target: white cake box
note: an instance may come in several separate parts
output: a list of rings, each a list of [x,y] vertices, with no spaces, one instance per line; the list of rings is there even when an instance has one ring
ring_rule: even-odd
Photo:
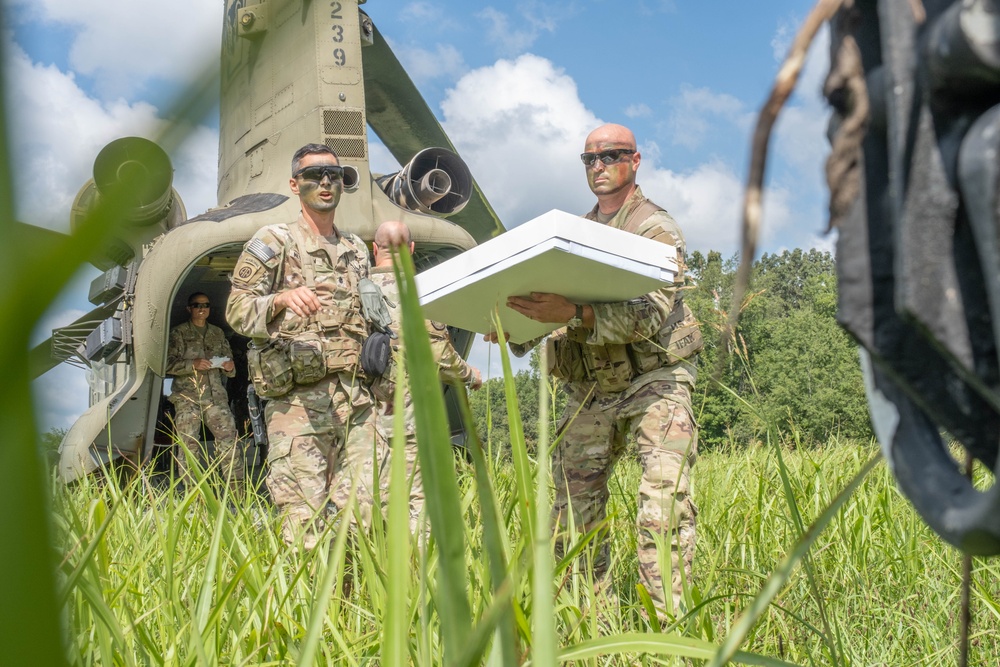
[[[430,269],[416,275],[417,292],[426,317],[463,329],[484,334],[494,330],[493,313],[498,307],[501,322],[512,343],[520,343],[549,333],[563,325],[532,321],[506,306],[507,296],[524,296],[536,291],[559,294],[576,303],[595,303],[624,301],[650,292],[674,282],[677,270],[676,251],[674,247],[557,210],[552,210]]]

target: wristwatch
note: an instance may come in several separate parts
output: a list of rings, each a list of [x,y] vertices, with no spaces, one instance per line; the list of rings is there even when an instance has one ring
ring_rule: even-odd
[[[580,327],[583,325],[583,305],[577,304],[574,316],[567,321],[567,326],[571,328]]]

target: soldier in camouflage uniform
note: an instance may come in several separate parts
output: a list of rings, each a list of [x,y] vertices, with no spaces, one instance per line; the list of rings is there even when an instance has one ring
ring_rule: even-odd
[[[689,575],[695,546],[695,509],[690,471],[697,454],[697,428],[692,415],[691,394],[696,377],[696,356],[701,347],[700,327],[682,298],[684,239],[676,222],[666,211],[646,200],[634,179],[641,160],[632,131],[609,123],[590,133],[582,156],[589,185],[599,203],[584,217],[676,247],[680,272],[676,284],[629,301],[617,303],[573,304],[560,295],[535,293],[527,297],[510,297],[507,305],[534,320],[568,325],[549,337],[549,361],[554,375],[564,379],[569,399],[559,428],[563,438],[553,453],[553,472],[556,494],[553,512],[564,529],[570,509],[577,531],[586,532],[606,516],[609,476],[628,436],[635,440],[643,470],[638,492],[638,555],[640,580],[648,590],[663,621],[678,613],[684,579]],[[606,544],[595,563],[600,576],[608,566]],[[524,354],[528,346],[512,346],[515,353]]]
[[[402,359],[401,312],[398,288],[393,268],[393,255],[401,249],[413,253],[414,247],[408,227],[402,222],[388,221],[381,224],[377,230],[373,245],[374,265],[371,271],[371,280],[379,287],[389,303],[392,320],[390,327],[397,337],[393,342],[393,359],[397,362]],[[481,373],[465,361],[451,343],[446,325],[427,319],[426,326],[430,338],[433,355],[438,364],[440,378],[443,382],[462,383],[477,391],[482,386]],[[409,507],[411,532],[415,533],[424,501],[421,479],[417,466],[417,450],[411,390],[407,385],[403,397],[403,402],[407,475],[412,478]],[[394,415],[400,406],[395,406],[395,370],[391,368],[372,385],[377,399],[380,425],[390,440],[394,432]]]
[[[194,455],[201,457],[202,421],[214,436],[216,458],[220,459],[220,470],[236,490],[241,488],[244,475],[244,460],[237,442],[238,436],[223,378],[235,376],[235,368],[229,343],[221,329],[207,322],[211,306],[208,296],[199,292],[189,296],[187,309],[190,314],[190,320],[172,329],[169,336],[166,374],[174,377],[169,399],[175,407],[174,423],[177,435]],[[176,462],[179,476],[190,482],[188,459],[184,452],[177,450]]]
[[[292,545],[301,537],[306,548],[312,548],[331,515],[344,508],[354,485],[362,521],[367,523],[372,513],[374,466],[383,466],[387,450],[385,441],[377,432],[372,400],[360,377],[359,354],[369,326],[362,316],[358,282],[369,275],[369,255],[362,239],[335,227],[335,212],[343,191],[343,170],[336,155],[326,146],[308,143],[293,156],[290,189],[300,198],[301,214],[295,222],[262,227],[246,245],[233,273],[233,287],[227,307],[227,320],[236,331],[251,338],[254,344],[248,355],[251,375],[258,393],[269,398],[265,413],[269,442],[267,485],[274,502],[283,515],[283,538]]]

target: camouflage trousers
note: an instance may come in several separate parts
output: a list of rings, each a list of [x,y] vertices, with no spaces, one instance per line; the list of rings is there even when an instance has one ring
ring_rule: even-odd
[[[315,384],[294,388],[288,395],[268,401],[265,412],[269,441],[267,485],[273,501],[281,514],[283,539],[292,546],[301,537],[305,548],[313,549],[332,516],[346,508],[353,487],[358,511],[364,525],[369,525],[376,492],[388,477],[387,448],[384,438],[377,430],[374,410],[368,393],[347,374],[329,376]],[[353,511],[349,520],[356,521]]]
[[[624,451],[627,436],[634,438],[643,470],[638,490],[637,513],[639,578],[648,591],[662,619],[666,619],[664,612],[676,614],[686,578],[690,576],[695,544],[695,518],[697,514],[690,471],[697,455],[697,429],[690,412],[690,388],[684,383],[657,381],[640,388],[632,395],[622,399],[598,392],[588,397],[589,386],[572,385],[560,428],[563,438],[551,456],[556,495],[552,514],[562,530],[566,528],[570,510],[576,530],[582,534],[605,518],[609,495],[608,482],[614,464]],[[605,577],[608,566],[608,549],[605,543],[595,561],[596,575]],[[668,567],[668,581],[663,581]]]
[[[238,437],[234,417],[228,405],[201,404],[192,400],[182,398],[175,402],[174,424],[177,435],[192,454],[198,457],[201,464],[206,464],[202,443],[202,422],[213,435],[215,442],[215,457],[219,462],[219,471],[222,476],[236,486],[241,486],[245,475],[244,459],[237,440]],[[178,476],[186,480],[190,480],[190,467],[188,457],[180,448],[175,448]]]

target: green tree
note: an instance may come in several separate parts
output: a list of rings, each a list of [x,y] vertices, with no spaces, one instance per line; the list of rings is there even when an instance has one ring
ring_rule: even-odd
[[[732,287],[736,266],[735,257],[725,262],[718,253],[693,253],[688,264],[694,286],[685,297],[701,322],[706,342],[700,361],[700,376],[695,401],[703,445],[710,447],[732,439],[743,443],[759,434],[761,423],[739,398],[749,401],[766,419],[783,426],[794,425],[808,441],[823,442],[833,433],[864,440],[871,436],[856,347],[835,322],[837,290],[834,258],[827,252],[797,249],[761,257],[754,265],[750,286],[740,307],[741,317],[735,335],[735,348],[720,366],[720,334],[731,304]]]
[[[53,465],[58,462],[58,448],[67,432],[65,428],[53,428],[39,436],[39,447],[45,461]]]
[[[488,436],[494,444],[509,442],[509,425],[505,391],[502,378],[495,378],[487,381],[480,390],[470,393],[470,403],[477,431],[485,443]],[[513,379],[523,426],[525,441],[529,449],[533,451],[537,444],[538,432],[540,364],[540,345],[532,350],[528,370],[522,370],[515,373]],[[550,379],[553,402],[549,409],[550,418],[549,431],[550,441],[554,438],[557,421],[566,402],[565,395],[558,382],[554,382]]]

